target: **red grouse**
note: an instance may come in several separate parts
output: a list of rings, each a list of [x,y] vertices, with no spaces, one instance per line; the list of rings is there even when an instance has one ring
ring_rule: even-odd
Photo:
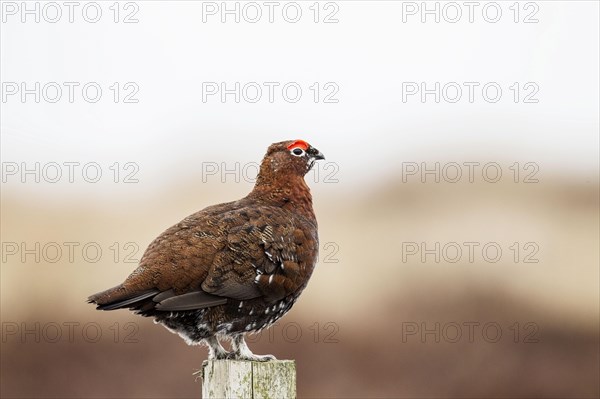
[[[89,302],[96,304],[99,310],[132,309],[142,316],[151,317],[192,344],[204,342],[208,345],[210,359],[230,359],[264,361],[275,359],[270,355],[253,355],[243,338],[246,333],[258,331],[271,325],[289,311],[307,284],[315,266],[318,252],[317,222],[312,207],[312,197],[303,177],[323,155],[304,140],[276,142],[269,147],[261,165],[254,188],[246,197],[237,201],[211,206],[189,216],[163,233],[151,243],[145,252],[137,269],[120,285],[89,297]],[[219,343],[217,336],[231,338],[233,351],[229,353]]]

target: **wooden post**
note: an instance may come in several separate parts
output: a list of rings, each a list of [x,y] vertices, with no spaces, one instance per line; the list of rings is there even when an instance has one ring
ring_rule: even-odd
[[[241,398],[258,399],[276,398],[281,399],[296,399],[296,377],[295,362],[291,360],[276,360],[265,362],[258,362],[227,360],[213,360],[206,362],[203,366],[203,372],[202,395],[203,399]]]

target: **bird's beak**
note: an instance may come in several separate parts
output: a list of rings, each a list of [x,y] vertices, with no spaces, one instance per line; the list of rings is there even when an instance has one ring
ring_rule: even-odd
[[[313,147],[310,147],[308,151],[307,152],[310,157],[315,160],[324,160],[325,158],[325,157],[320,151]]]

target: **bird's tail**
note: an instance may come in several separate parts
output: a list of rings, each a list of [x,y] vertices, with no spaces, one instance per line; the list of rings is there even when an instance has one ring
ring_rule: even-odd
[[[122,284],[117,286],[95,294],[88,297],[88,303],[96,304],[98,310],[112,310],[124,308],[136,308],[147,299],[153,297],[159,293],[159,291],[155,289],[141,292],[131,292]]]

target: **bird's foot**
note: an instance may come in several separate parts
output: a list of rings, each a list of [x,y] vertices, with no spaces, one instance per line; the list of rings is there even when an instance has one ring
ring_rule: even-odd
[[[221,345],[215,336],[211,336],[213,337],[206,338],[205,341],[209,349],[208,360],[223,360],[227,359],[231,352],[227,352]]]
[[[231,359],[231,354],[232,356],[233,352],[222,351],[222,352],[215,353],[213,356],[209,356],[209,359],[204,362],[208,362],[208,360],[226,360]]]
[[[244,334],[240,334],[233,337],[232,342],[232,347],[233,351],[229,355],[231,359],[235,360],[248,361],[265,362],[277,359],[272,355],[255,355],[248,347],[244,339]]]
[[[261,362],[265,362],[273,360],[277,360],[275,356],[269,354],[265,355],[258,355],[252,354],[250,355],[242,355],[238,356],[237,360],[252,361]]]
[[[231,352],[227,355],[227,359],[229,360],[248,361],[265,362],[273,360],[277,360],[275,356],[269,354],[265,355],[258,355],[251,353],[247,353]]]

